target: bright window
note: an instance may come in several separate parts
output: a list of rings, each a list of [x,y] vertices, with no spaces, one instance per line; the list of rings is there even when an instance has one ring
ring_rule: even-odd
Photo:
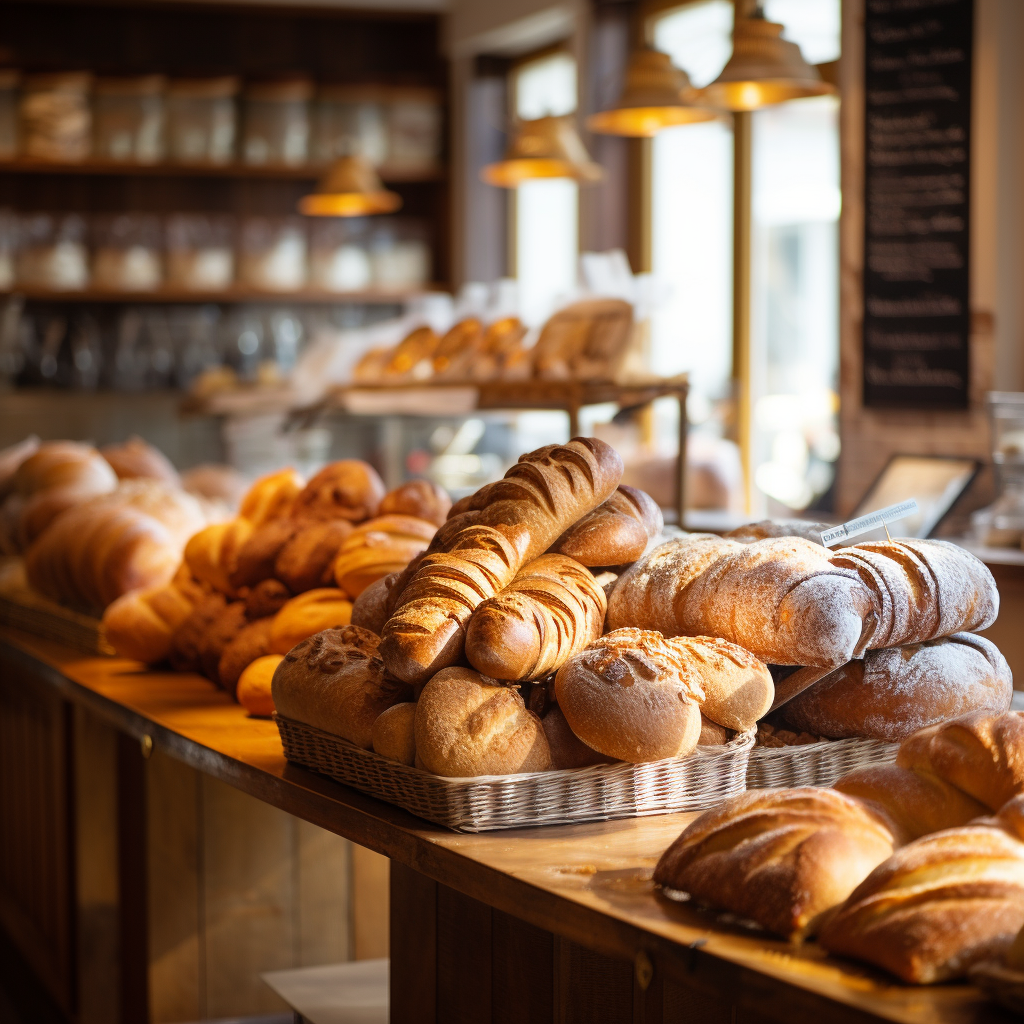
[[[570,294],[576,285],[578,256],[578,185],[569,179],[551,179],[526,182],[517,189],[514,204],[515,275],[518,281],[521,316],[531,326],[543,322],[562,298]],[[558,52],[525,62],[514,72],[513,89],[515,113],[520,118],[530,120],[545,116],[571,114],[577,107],[576,62],[570,54]]]

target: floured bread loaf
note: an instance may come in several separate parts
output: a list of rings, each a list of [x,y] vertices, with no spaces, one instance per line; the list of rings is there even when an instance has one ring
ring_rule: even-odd
[[[566,528],[606,499],[616,487],[623,471],[620,457],[611,447],[594,438],[575,438],[565,445],[552,445],[522,456],[502,480],[487,486],[485,504],[465,519],[449,519],[435,538],[437,547],[423,556],[411,580],[394,602],[394,612],[384,627],[381,651],[390,672],[411,683],[421,683],[442,668],[455,663],[463,653],[465,625],[471,613],[482,602],[509,584],[523,564],[543,553]]]
[[[472,666],[486,676],[513,681],[539,679],[555,671],[567,660],[601,635],[606,609],[605,594],[589,571],[570,557],[548,553],[525,565],[510,584],[494,597],[482,602],[473,613],[466,632],[466,655]]]
[[[763,520],[746,524],[724,534],[726,538],[743,542],[751,542],[768,538],[789,537],[799,537],[821,545],[821,534],[830,528],[827,524],[803,520]]]
[[[918,729],[977,710],[1006,711],[1012,696],[1012,679],[1009,667],[999,650],[989,640],[966,632],[906,647],[868,651],[862,660],[852,661],[797,695],[784,706],[784,718],[796,729],[831,738],[862,736],[896,743]]]
[[[428,681],[419,697],[415,719],[415,744],[417,763],[434,774],[455,777],[513,774],[546,770],[550,766],[551,756],[541,721],[526,708],[517,689],[485,681],[471,669],[454,667],[441,670]]]
[[[587,567],[617,566],[633,562],[641,557],[650,541],[661,533],[664,523],[661,510],[655,501],[644,491],[621,484],[607,500],[572,526],[551,545],[551,552],[566,555]]]
[[[341,737],[362,748],[371,749],[373,725],[380,714],[393,705],[409,700],[410,692],[407,686],[387,676],[377,651],[379,638],[365,630],[350,625],[341,628],[324,630],[298,644],[286,654],[274,673],[272,685],[273,704],[279,714]]]

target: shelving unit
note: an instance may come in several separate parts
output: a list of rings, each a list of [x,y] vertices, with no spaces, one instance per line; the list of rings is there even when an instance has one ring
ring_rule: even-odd
[[[374,289],[349,292],[336,292],[314,289],[304,289],[296,291],[269,291],[238,286],[214,291],[200,291],[170,287],[164,287],[151,291],[123,291],[94,288],[62,291],[36,288],[15,288],[8,292],[0,292],[0,300],[17,294],[28,300],[53,303],[112,304],[210,304],[271,303],[281,304],[334,305],[350,303],[375,304],[396,304],[405,302],[434,290],[444,290],[444,285],[439,283],[422,290],[394,290]]]

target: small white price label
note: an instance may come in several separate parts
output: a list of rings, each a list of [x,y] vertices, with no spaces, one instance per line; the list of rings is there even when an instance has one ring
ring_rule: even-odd
[[[828,548],[842,541],[849,539],[913,514],[919,510],[916,500],[910,500],[896,504],[850,521],[821,533],[822,544]]]

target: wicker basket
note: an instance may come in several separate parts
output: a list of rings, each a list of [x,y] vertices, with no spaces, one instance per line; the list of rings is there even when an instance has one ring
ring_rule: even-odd
[[[723,746],[697,748],[689,757],[635,765],[626,763],[518,775],[445,778],[392,761],[304,723],[275,715],[287,759],[433,822],[461,832],[478,832],[517,827],[574,823],[705,809],[744,790],[748,756],[753,744],[753,733],[742,734]]]
[[[842,776],[855,769],[891,763],[895,760],[899,744],[864,738],[848,738],[801,745],[778,747],[755,746],[750,753],[747,766],[746,784],[748,789],[765,788],[789,788],[801,786],[830,786]]]

